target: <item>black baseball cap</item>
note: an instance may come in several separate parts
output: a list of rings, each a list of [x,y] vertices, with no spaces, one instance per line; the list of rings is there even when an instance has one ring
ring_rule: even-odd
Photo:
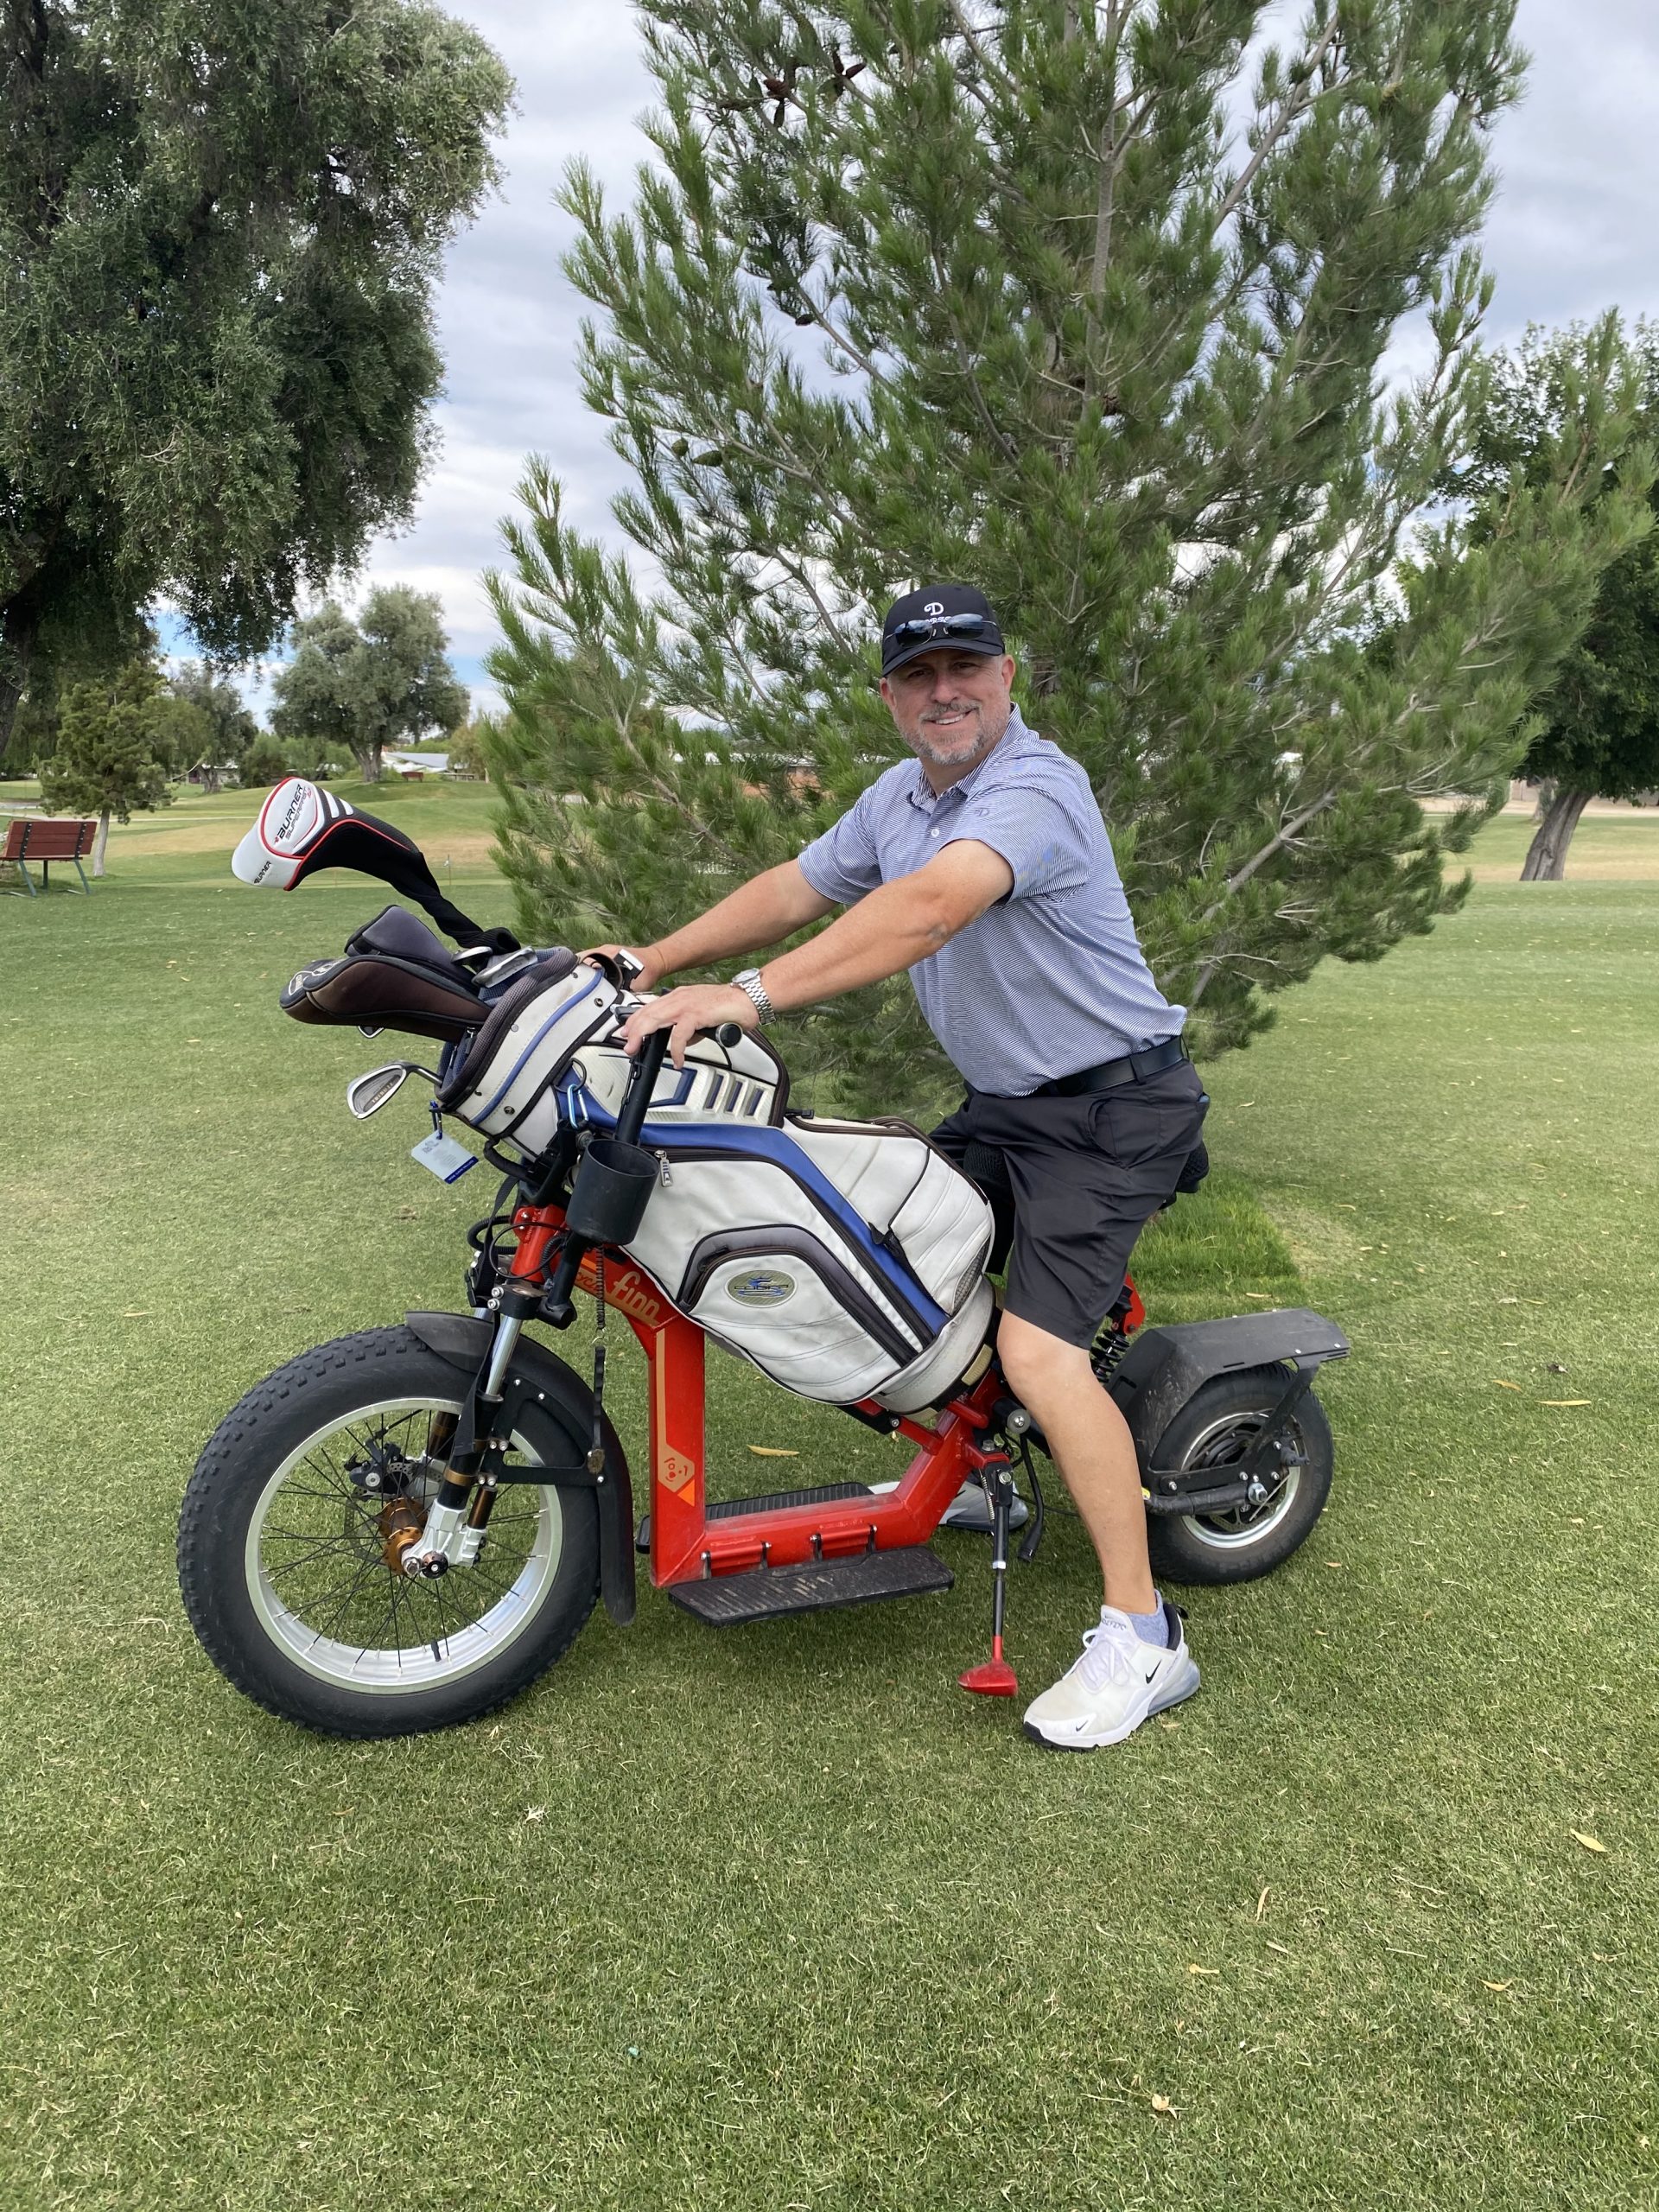
[[[946,583],[926,586],[901,596],[887,609],[881,632],[881,674],[885,677],[922,653],[944,647],[999,658],[1007,651],[1001,632],[988,599],[974,587]]]

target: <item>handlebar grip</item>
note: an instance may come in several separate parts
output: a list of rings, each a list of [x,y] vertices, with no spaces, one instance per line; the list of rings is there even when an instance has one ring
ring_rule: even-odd
[[[658,1029],[647,1036],[640,1046],[616,1125],[615,1136],[619,1141],[637,1145],[655,1084],[667,1051],[670,1032]]]

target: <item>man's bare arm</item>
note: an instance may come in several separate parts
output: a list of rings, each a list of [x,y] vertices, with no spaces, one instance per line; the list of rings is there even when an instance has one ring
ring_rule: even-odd
[[[679,970],[765,949],[835,910],[836,902],[817,893],[807,881],[798,863],[792,860],[755,876],[693,921],[649,946],[635,949],[645,965],[635,987],[647,991],[656,988],[661,979]],[[593,950],[612,953],[620,948],[607,944]]]
[[[976,840],[956,841],[923,868],[873,890],[813,939],[762,967],[760,978],[778,1012],[794,1010],[899,973],[933,953],[1014,887],[1013,871],[999,854]],[[670,1059],[678,1067],[696,1033],[730,1020],[750,1030],[758,1026],[756,1009],[745,992],[730,985],[677,987],[631,1016],[624,1031],[626,1050],[635,1053],[645,1037],[659,1027],[671,1031]],[[675,945],[723,912],[728,900],[670,941]],[[696,957],[716,957],[698,943]]]
[[[921,869],[882,885],[850,907],[827,930],[761,969],[762,985],[778,1013],[790,1012],[898,974],[931,955],[1014,887],[1013,872],[1001,855],[975,839],[956,840]]]

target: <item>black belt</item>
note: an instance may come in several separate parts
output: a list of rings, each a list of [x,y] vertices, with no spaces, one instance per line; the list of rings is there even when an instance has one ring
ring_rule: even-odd
[[[1102,1091],[1147,1077],[1189,1058],[1184,1040],[1177,1036],[1138,1052],[1047,1081],[1029,1095],[1036,1096],[1077,1096]]]

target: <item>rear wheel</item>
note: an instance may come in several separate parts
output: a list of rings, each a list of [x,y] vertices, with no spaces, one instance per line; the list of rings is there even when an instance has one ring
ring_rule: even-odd
[[[267,1710],[325,1733],[364,1738],[423,1732],[468,1720],[500,1705],[535,1680],[567,1649],[593,1610],[599,1586],[598,1515],[592,1491],[528,1481],[500,1486],[479,1560],[431,1580],[406,1576],[399,1562],[438,1487],[467,1379],[404,1327],[365,1332],[303,1354],[252,1389],[222,1423],[199,1460],[181,1511],[178,1557],[181,1595],[199,1640],[229,1681]],[[505,1465],[516,1471],[577,1459],[586,1446],[549,1403],[525,1408]]]
[[[1255,1502],[1205,1514],[1148,1516],[1148,1548],[1154,1575],[1181,1584],[1230,1584],[1261,1577],[1283,1562],[1307,1539],[1327,1500],[1333,1471],[1333,1442],[1324,1409],[1311,1391],[1305,1393],[1287,1421],[1262,1478],[1264,1495]],[[1222,1484],[1257,1440],[1265,1421],[1283,1395],[1289,1377],[1280,1366],[1266,1366],[1214,1377],[1195,1393],[1160,1440],[1153,1456],[1155,1466],[1186,1471],[1195,1487]]]

